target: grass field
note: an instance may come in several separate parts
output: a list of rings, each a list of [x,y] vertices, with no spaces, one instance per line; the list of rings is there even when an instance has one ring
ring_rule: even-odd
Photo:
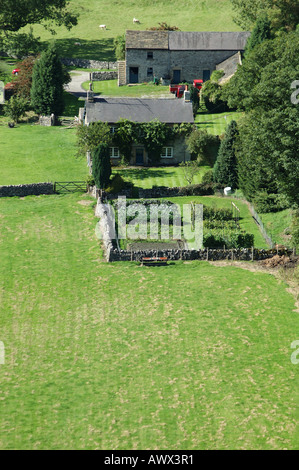
[[[124,180],[132,182],[137,187],[144,189],[148,189],[154,186],[179,187],[186,186],[188,185],[184,177],[182,168],[178,167],[150,167],[146,168],[140,167],[119,169],[116,167],[113,172],[121,174]],[[200,168],[198,174],[194,178],[194,184],[200,183],[203,175],[210,167],[204,166]]]
[[[216,267],[204,262],[179,263],[159,268],[142,268],[133,263],[106,264],[101,261],[101,250],[94,234],[95,220],[87,196],[73,195],[4,199],[0,199],[0,339],[5,345],[5,364],[0,366],[0,449],[294,449],[298,447],[298,435],[296,409],[298,402],[298,367],[291,363],[291,342],[295,340],[299,325],[299,316],[294,310],[294,298],[286,290],[286,285],[268,274],[247,271],[236,267]]]
[[[37,182],[50,182],[59,181],[82,180],[87,176],[88,172],[84,158],[79,159],[75,158],[75,130],[61,127],[55,127],[49,128],[36,125],[22,124],[12,130],[5,125],[0,126],[0,139],[1,143],[0,150],[1,171],[0,174],[0,185],[13,184],[21,184]]]
[[[87,3],[82,0],[71,0],[71,10],[80,14],[78,25],[69,31],[65,27],[56,28],[57,34],[55,38],[62,57],[77,57],[104,60],[115,60],[113,46],[113,39],[118,35],[122,34],[128,29],[144,30],[153,26],[157,26],[159,22],[166,22],[171,25],[175,25],[183,31],[235,31],[240,30],[233,21],[232,7],[229,0],[175,0],[171,2],[163,0],[156,0],[150,3],[145,0],[140,0],[136,2],[126,1],[91,0]],[[43,41],[53,40],[53,36],[41,26],[35,25],[33,29],[35,34],[41,37]],[[99,24],[106,24],[107,28],[105,32],[99,29]],[[140,19],[140,25],[133,24],[133,17]],[[75,46],[75,42],[81,42],[81,47]]]
[[[282,211],[271,213],[259,214],[264,225],[273,242],[290,246],[290,232],[292,221],[292,213],[291,209],[287,209]]]
[[[241,119],[244,113],[240,112],[226,112],[222,113],[217,113],[213,114],[203,113],[198,113],[195,118],[195,122],[200,130],[206,129],[210,133],[216,135],[221,135],[225,133],[226,128],[229,123],[233,120],[237,121]]]

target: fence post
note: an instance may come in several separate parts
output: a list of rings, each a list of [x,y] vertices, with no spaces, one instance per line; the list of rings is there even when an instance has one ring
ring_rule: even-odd
[[[208,262],[209,256],[209,249],[207,246],[207,258],[206,258]]]
[[[252,245],[252,254],[251,259],[253,262],[254,258],[254,248]]]

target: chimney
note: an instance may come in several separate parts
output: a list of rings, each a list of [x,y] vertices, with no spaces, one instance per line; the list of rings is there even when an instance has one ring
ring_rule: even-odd
[[[94,102],[94,93],[92,89],[92,82],[90,82],[89,85],[89,90],[87,92],[87,101],[91,103]]]

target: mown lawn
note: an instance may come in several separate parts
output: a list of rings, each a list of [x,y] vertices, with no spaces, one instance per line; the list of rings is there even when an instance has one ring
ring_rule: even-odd
[[[0,160],[1,164],[0,181],[0,185],[19,184],[23,184],[37,182],[46,182],[80,180],[85,179],[88,172],[84,158],[79,159],[75,157],[76,152],[75,143],[75,129],[69,129],[62,127],[44,127],[37,125],[21,124],[11,130],[4,124],[0,126]]]
[[[169,86],[156,85],[152,84],[146,84],[144,83],[136,85],[131,86],[127,85],[119,87],[117,80],[107,80],[103,81],[93,81],[93,88],[94,92],[101,95],[105,95],[113,97],[127,97],[150,98],[157,98],[165,96],[172,96],[169,91]],[[86,90],[90,89],[89,88],[89,81],[82,83],[82,87]]]
[[[64,27],[55,27],[57,34],[54,38],[59,48],[60,54],[64,57],[76,57],[110,61],[115,60],[113,43],[113,39],[117,36],[125,33],[126,29],[145,30],[162,22],[177,26],[181,31],[236,31],[241,29],[233,21],[233,15],[232,6],[229,0],[200,0],[195,3],[191,0],[175,1],[154,0],[151,4],[146,0],[140,0],[134,3],[128,0],[112,3],[108,0],[91,0],[87,3],[82,0],[70,0],[71,10],[80,14],[78,24],[69,31]],[[40,25],[34,25],[33,30],[36,35],[41,37],[41,41],[53,41],[53,36]],[[99,24],[106,24],[107,30],[99,30]],[[133,17],[140,19],[140,24],[133,24]],[[76,46],[75,42],[81,42],[81,47]]]
[[[199,112],[195,118],[195,122],[200,130],[206,130],[210,133],[216,135],[220,135],[224,134],[227,126],[233,120],[237,121],[241,119],[244,113],[240,112],[228,112],[218,113],[212,114]]]
[[[133,263],[102,263],[99,243],[95,236],[95,220],[87,196],[73,195],[4,199],[0,199],[0,339],[5,345],[5,365],[0,365],[0,449],[294,449],[299,446],[295,412],[298,401],[298,367],[291,363],[291,342],[296,339],[299,323],[298,313],[294,313],[294,299],[284,285],[268,274],[247,271],[236,267],[216,267],[204,262],[178,263],[158,268],[140,267]]]
[[[118,173],[124,178],[124,180],[132,182],[137,187],[144,189],[148,189],[154,186],[179,187],[186,186],[188,185],[184,177],[183,171],[181,167],[141,167],[131,168],[133,167],[119,169],[117,168],[113,168],[113,172]],[[194,178],[194,184],[200,183],[204,174],[209,168],[208,166],[202,166],[197,174]]]

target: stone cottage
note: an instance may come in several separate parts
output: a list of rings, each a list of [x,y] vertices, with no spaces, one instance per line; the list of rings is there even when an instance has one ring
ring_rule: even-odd
[[[84,110],[82,108],[81,119],[85,125],[100,121],[108,123],[113,134],[120,119],[126,119],[138,123],[144,123],[152,121],[156,119],[170,126],[185,123],[193,124],[194,120],[191,101],[188,98],[188,92],[185,92],[184,98],[180,99],[150,99],[128,98],[96,98],[92,101],[87,101]],[[184,137],[176,137],[163,148],[160,161],[161,165],[173,165],[185,161],[189,161],[191,157],[186,145]],[[150,161],[149,156],[144,146],[137,143],[132,145],[132,152],[131,165],[149,165]],[[117,163],[121,156],[118,147],[110,147],[111,162]]]
[[[233,64],[237,64],[240,59],[240,52],[244,51],[250,32],[192,32],[170,31],[139,31],[127,30],[126,35],[126,60],[119,62],[119,85],[152,81],[154,77],[167,79],[174,83],[179,83],[183,81],[191,82],[195,79],[209,80],[212,70],[224,68],[228,65],[231,66],[229,59],[234,56]]]

